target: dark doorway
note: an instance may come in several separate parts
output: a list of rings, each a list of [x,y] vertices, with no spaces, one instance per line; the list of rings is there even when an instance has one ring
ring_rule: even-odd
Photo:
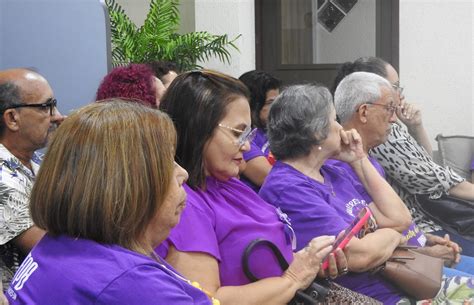
[[[399,52],[399,0],[255,0],[256,36],[256,63],[257,69],[267,71],[280,78],[287,84],[309,81],[316,81],[330,86],[340,64],[346,61],[351,61],[361,56],[378,56],[390,63],[398,70]]]

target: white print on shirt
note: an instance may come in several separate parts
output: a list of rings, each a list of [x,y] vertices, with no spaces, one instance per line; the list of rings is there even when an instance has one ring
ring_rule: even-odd
[[[7,291],[8,295],[14,300],[16,300],[17,296],[17,295],[10,286]]]
[[[23,263],[21,265],[14,277],[11,283],[11,286],[15,288],[14,289],[18,291],[18,290],[22,289],[25,283],[35,270],[38,268],[38,264],[33,260],[33,258],[30,253],[25,259]]]
[[[368,205],[367,204],[365,200],[361,200],[356,198],[354,198],[346,204],[346,213],[354,217],[358,214],[359,210],[364,207]],[[357,209],[353,209],[356,207],[357,207]]]

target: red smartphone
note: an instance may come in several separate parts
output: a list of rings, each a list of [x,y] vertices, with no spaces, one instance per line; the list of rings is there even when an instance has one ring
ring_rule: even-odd
[[[368,207],[364,207],[359,213],[358,215],[352,222],[345,230],[343,234],[338,237],[335,241],[333,245],[333,250],[330,252],[334,254],[337,249],[342,249],[346,246],[353,236],[357,234],[367,222],[372,214]],[[329,267],[329,253],[323,260],[322,268],[325,270]]]

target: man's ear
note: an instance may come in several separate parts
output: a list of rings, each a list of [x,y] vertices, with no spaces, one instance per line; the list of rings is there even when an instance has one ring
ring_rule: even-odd
[[[364,124],[366,124],[368,121],[368,105],[366,104],[361,104],[357,110],[358,117],[360,122]]]
[[[12,131],[18,131],[19,129],[19,116],[18,112],[13,109],[7,109],[3,114],[3,119],[5,123],[6,128],[7,128]]]

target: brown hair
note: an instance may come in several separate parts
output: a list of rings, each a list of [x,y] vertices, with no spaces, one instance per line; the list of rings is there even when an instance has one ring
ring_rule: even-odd
[[[36,225],[54,235],[64,234],[74,237],[90,239],[100,243],[116,244],[134,251],[147,254],[152,250],[150,246],[142,243],[147,226],[161,205],[166,195],[172,178],[174,154],[176,143],[176,134],[173,124],[167,115],[157,110],[137,104],[115,99],[87,105],[68,117],[57,130],[43,162],[32,191],[30,206],[32,218]]]
[[[188,185],[195,189],[200,188],[205,189],[205,173],[203,157],[204,148],[207,142],[212,136],[220,121],[226,114],[226,107],[238,97],[244,97],[248,102],[249,96],[249,91],[241,81],[230,76],[211,70],[197,70],[181,74],[172,82],[160,104],[161,109],[170,115],[176,127],[178,138],[176,157],[178,163],[185,168],[189,174]]]

